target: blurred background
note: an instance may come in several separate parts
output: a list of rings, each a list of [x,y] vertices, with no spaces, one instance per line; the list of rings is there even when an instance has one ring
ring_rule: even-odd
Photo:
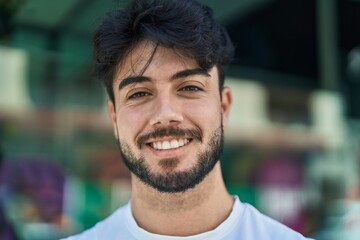
[[[236,46],[236,57],[229,69],[227,83],[232,89],[234,98],[229,127],[226,131],[226,146],[222,162],[226,185],[231,193],[239,195],[242,201],[251,203],[263,212],[305,235],[321,240],[360,240],[360,0],[222,0],[203,0],[202,2],[214,8],[216,16],[227,28]],[[131,193],[129,174],[119,156],[105,108],[106,95],[99,81],[91,75],[92,59],[92,34],[104,14],[113,8],[123,6],[127,1],[99,0],[0,0],[0,235],[0,239],[50,240],[78,232],[90,227],[129,200]]]

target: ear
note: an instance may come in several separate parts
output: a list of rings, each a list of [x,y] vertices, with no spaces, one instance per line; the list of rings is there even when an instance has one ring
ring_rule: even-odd
[[[230,108],[232,102],[232,98],[231,91],[229,87],[223,87],[221,94],[222,94],[221,106],[222,112],[222,119],[224,128],[226,128],[228,124],[228,123]]]
[[[117,125],[116,110],[114,104],[111,100],[108,100],[107,104],[108,106],[108,113],[113,125],[113,129],[115,138],[118,139]]]

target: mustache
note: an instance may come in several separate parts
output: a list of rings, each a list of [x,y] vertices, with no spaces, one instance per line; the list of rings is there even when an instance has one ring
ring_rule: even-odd
[[[150,139],[154,138],[169,137],[186,138],[190,138],[195,139],[201,142],[202,142],[202,133],[200,129],[196,128],[189,129],[173,128],[161,128],[149,133],[147,133],[138,137],[137,142],[138,147],[141,148],[142,145]]]

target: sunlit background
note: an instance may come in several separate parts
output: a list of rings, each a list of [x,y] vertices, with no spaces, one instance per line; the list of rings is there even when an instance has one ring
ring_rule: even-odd
[[[360,240],[360,6],[360,0],[210,0],[202,2],[214,8],[217,17],[227,28],[236,46],[236,56],[228,71],[227,85],[232,88],[234,99],[229,127],[226,131],[226,146],[222,161],[225,181],[230,193],[239,195],[242,201],[251,203],[263,212],[305,235],[321,240]],[[1,151],[0,180],[0,239],[51,240],[87,229],[129,200],[131,193],[129,174],[120,159],[105,108],[106,94],[99,81],[92,76],[92,33],[106,12],[114,8],[123,6],[127,1],[101,0],[0,0],[0,147]]]

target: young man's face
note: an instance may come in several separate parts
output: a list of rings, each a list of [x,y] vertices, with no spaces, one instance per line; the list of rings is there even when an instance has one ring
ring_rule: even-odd
[[[209,72],[200,69],[197,63],[192,59],[180,56],[170,49],[159,46],[149,65],[146,67],[155,45],[145,41],[137,47],[130,55],[125,58],[114,80],[113,87],[115,98],[115,105],[109,100],[109,112],[113,123],[115,135],[119,142],[121,155],[132,173],[145,183],[162,192],[182,192],[197,185],[213,168],[219,159],[223,145],[223,125],[226,125],[231,101],[230,91],[226,87],[222,91],[222,98],[220,98],[217,67],[213,67]]]

